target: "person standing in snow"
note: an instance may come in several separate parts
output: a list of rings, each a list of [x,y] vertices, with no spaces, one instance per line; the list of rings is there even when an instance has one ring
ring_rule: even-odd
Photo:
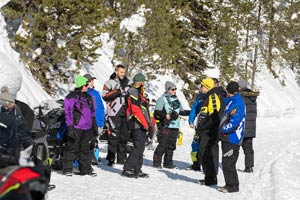
[[[95,133],[95,135],[102,134],[103,129],[104,125],[105,117],[105,112],[102,100],[100,95],[98,91],[94,89],[94,79],[97,79],[89,74],[85,74],[84,77],[88,79],[88,88],[87,93],[92,97],[94,110],[95,110],[96,123],[98,128],[98,133]],[[96,164],[98,159],[99,158],[95,158],[94,154],[94,150],[93,153],[92,160],[92,164]],[[93,151],[95,146],[96,148],[97,144],[97,140],[95,136],[95,144],[92,144],[91,150],[92,149]]]
[[[201,171],[201,165],[200,161],[201,161],[199,150],[200,139],[198,134],[196,133],[195,132],[194,138],[191,145],[192,147],[191,156],[193,163],[189,168],[195,171]],[[202,93],[200,87],[200,92],[198,96],[196,98],[193,104],[189,117],[188,122],[189,120],[189,125],[191,128],[195,128],[194,123],[194,122],[200,111],[207,94]],[[217,78],[212,78],[214,82],[214,89],[218,95],[222,97],[226,97],[226,91],[221,87]],[[218,156],[218,152],[214,152],[215,157],[214,159],[216,170],[216,174],[218,174],[218,163],[219,161]],[[216,146],[216,150],[218,151],[218,146]]]
[[[180,122],[179,115],[183,115],[187,116],[190,112],[183,109],[183,108],[176,94],[177,89],[175,84],[169,81],[166,81],[165,86],[165,93],[157,100],[155,109],[154,114],[155,118],[161,121],[161,128],[157,134],[158,142],[159,143],[154,152],[153,159],[153,167],[162,168],[161,164],[162,162],[162,158],[164,157],[163,167],[172,169],[177,167],[173,164],[173,154],[176,149],[176,144],[179,132]]]
[[[194,122],[199,113],[204,101],[206,94],[202,93],[200,87],[200,92],[196,98],[191,109],[188,120],[190,128],[196,129],[195,128]],[[189,168],[192,170],[197,171],[201,171],[201,163],[199,158],[199,145],[200,139],[199,141],[199,137],[195,132],[191,146],[192,147],[191,156],[193,163]]]
[[[204,78],[201,83],[201,92],[206,94],[204,101],[199,114],[198,119],[196,131],[200,139],[199,150],[199,158],[201,163],[202,161],[203,171],[206,177],[202,180],[200,180],[200,184],[209,186],[217,184],[217,179],[219,160],[218,132],[219,126],[224,109],[224,102],[223,98],[225,95],[225,91],[220,87],[215,87],[215,81],[211,78]]]
[[[126,113],[126,95],[125,88],[129,85],[129,80],[126,76],[126,67],[120,64],[115,67],[115,72],[111,75],[109,80],[105,82],[103,88],[102,92],[102,96],[103,100],[107,102],[106,111],[107,118],[108,124],[108,129],[109,133],[108,138],[108,151],[107,155],[106,160],[108,160],[108,166],[112,166],[115,162],[115,158],[117,153],[117,164],[124,164],[126,160],[128,151],[127,144],[129,136],[128,131]]]
[[[64,107],[66,122],[67,127],[68,125],[67,140],[63,155],[63,174],[67,176],[72,176],[73,162],[77,157],[79,165],[79,170],[81,175],[85,175],[96,176],[97,174],[93,172],[91,165],[91,144],[94,140],[95,134],[97,131],[97,127],[95,119],[95,114],[93,106],[93,102],[91,96],[87,94],[88,86],[88,79],[82,76],[77,76],[75,82],[76,86],[75,90],[70,92],[64,99]]]
[[[238,176],[236,168],[236,163],[238,158],[240,145],[241,145],[243,140],[245,127],[245,114],[246,116],[245,104],[241,96],[238,92],[239,90],[239,86],[237,82],[229,82],[226,88],[228,95],[228,97],[224,99],[226,105],[220,126],[219,132],[222,143],[222,160],[223,172],[225,180],[225,186],[219,188],[220,192],[228,193],[237,192],[239,191],[239,183]]]
[[[259,94],[258,92],[255,92],[248,88],[247,87],[247,82],[244,80],[240,80],[239,82],[238,80],[239,88],[239,92],[243,98],[244,101],[246,106],[246,110],[245,129],[245,133],[244,138],[242,143],[242,147],[245,155],[245,167],[244,172],[251,173],[253,172],[254,162],[253,137],[254,139],[256,136],[256,129],[257,107],[257,103],[256,101]]]
[[[124,165],[122,175],[131,178],[146,178],[150,176],[141,170],[143,162],[143,155],[145,148],[145,144],[147,140],[147,132],[151,130],[151,122],[149,110],[149,101],[145,98],[144,93],[144,83],[146,79],[144,75],[139,73],[133,77],[133,84],[128,88],[127,107],[126,113],[128,120],[128,127],[130,131],[133,144],[134,145],[129,155],[129,156]]]

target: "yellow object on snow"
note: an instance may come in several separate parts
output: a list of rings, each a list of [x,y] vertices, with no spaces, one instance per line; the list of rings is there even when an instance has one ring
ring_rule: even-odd
[[[183,134],[179,129],[179,134],[177,142],[177,145],[182,145],[183,143]]]

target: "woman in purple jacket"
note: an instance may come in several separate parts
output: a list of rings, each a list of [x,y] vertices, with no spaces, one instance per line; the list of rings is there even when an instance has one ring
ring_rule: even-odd
[[[91,143],[94,138],[94,133],[97,132],[97,126],[95,120],[95,114],[94,110],[91,96],[87,94],[88,85],[87,84],[88,79],[82,76],[78,76],[75,82],[76,86],[75,90],[71,92],[65,97],[64,102],[64,106],[66,122],[68,129],[67,140],[63,158],[63,173],[68,176],[72,176],[73,162],[77,157],[79,165],[79,170],[81,175],[85,175],[96,176],[97,174],[93,172],[91,165]]]

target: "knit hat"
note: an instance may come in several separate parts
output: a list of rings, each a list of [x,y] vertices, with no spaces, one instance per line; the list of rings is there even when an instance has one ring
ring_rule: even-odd
[[[94,77],[89,74],[85,74],[84,77],[87,78],[88,81],[86,82],[89,82],[97,78],[95,77]]]
[[[133,82],[144,82],[146,79],[144,75],[140,73],[136,74],[133,78]]]
[[[234,94],[239,91],[239,86],[237,82],[232,81],[230,82],[229,82],[226,88],[227,92],[231,94]]]
[[[248,84],[245,80],[240,80],[236,83],[238,83],[239,87],[243,89],[243,88],[247,88]]]
[[[171,88],[176,88],[176,86],[173,82],[167,81],[166,80],[165,87],[166,92],[167,91]]]
[[[3,86],[1,89],[0,100],[7,104],[8,103],[15,103],[15,100],[13,96],[11,96],[13,95],[9,93],[9,90],[7,86]]]
[[[206,78],[202,80],[201,85],[210,90],[211,89],[214,87],[214,80],[211,78]]]
[[[82,76],[77,76],[75,81],[76,87],[77,88],[79,88],[87,84],[88,83],[88,79],[86,77]]]

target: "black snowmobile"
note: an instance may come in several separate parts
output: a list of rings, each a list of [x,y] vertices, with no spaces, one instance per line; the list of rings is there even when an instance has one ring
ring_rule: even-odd
[[[16,136],[16,125],[15,121],[13,117],[5,114],[6,113],[1,113],[0,122],[0,194],[0,199],[3,200],[19,199],[26,200],[36,200],[45,199],[49,184],[50,178],[50,170],[47,166],[42,164],[46,161],[47,155],[47,146],[41,144],[39,138],[35,137],[32,145],[28,146],[25,150],[21,151],[21,156],[23,152],[28,152],[28,164],[31,160],[32,165],[22,166],[19,165],[20,149],[19,151],[18,139]]]

